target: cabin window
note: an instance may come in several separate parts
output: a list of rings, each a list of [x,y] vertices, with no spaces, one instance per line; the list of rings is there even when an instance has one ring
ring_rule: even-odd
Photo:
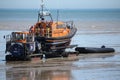
[[[25,39],[25,35],[24,34],[16,33],[13,32],[12,35],[12,39],[15,40],[21,40]]]
[[[16,38],[19,40],[23,40],[23,34],[16,34]]]

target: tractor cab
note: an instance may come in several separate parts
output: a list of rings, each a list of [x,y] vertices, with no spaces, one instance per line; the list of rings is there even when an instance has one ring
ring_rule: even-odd
[[[6,36],[6,51],[4,52],[8,53],[6,56],[6,60],[13,59],[18,60],[22,59],[21,60],[28,58],[29,55],[33,53],[34,53],[35,49],[35,45],[34,36],[30,34],[28,33],[30,32],[12,32],[11,34]]]
[[[11,41],[18,42],[25,43],[29,40],[27,40],[29,35],[29,32],[12,32],[11,37]]]

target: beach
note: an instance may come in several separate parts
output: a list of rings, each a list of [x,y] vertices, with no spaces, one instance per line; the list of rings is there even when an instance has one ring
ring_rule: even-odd
[[[16,12],[13,17],[2,17],[3,20],[0,19],[0,70],[0,76],[1,74],[0,80],[119,80],[120,76],[120,25],[120,12],[118,11],[109,11],[104,12],[104,11],[96,13],[91,11],[89,12],[84,11],[80,12],[81,11],[75,12],[75,11],[67,16],[65,17],[65,13],[69,13],[70,11],[67,12],[63,11],[64,12],[60,14],[64,14],[64,15],[59,17],[62,19],[66,21],[70,19],[74,21],[75,27],[77,27],[77,31],[78,30],[76,34],[73,38],[71,42],[71,44],[77,45],[80,47],[102,47],[100,46],[104,45],[107,47],[114,48],[116,52],[112,53],[101,53],[87,54],[71,55],[67,58],[60,57],[56,58],[52,58],[46,59],[44,63],[41,59],[37,58],[32,59],[32,61],[22,61],[6,62],[5,59],[5,44],[6,40],[2,38],[4,37],[2,36],[9,34],[13,31],[28,31],[30,27],[36,23],[37,21],[36,17],[31,17],[32,13],[27,16],[29,12],[25,12],[23,15],[24,12],[20,12],[23,13],[18,17],[16,17],[19,12]],[[74,47],[73,49],[68,49],[65,51],[74,51]],[[71,15],[76,15],[69,18],[67,17]],[[21,16],[25,15],[22,18]],[[14,13],[10,13],[11,15]],[[4,10],[3,13],[5,13]]]

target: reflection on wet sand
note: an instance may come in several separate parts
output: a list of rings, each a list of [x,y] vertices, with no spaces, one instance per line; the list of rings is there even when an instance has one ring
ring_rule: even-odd
[[[37,69],[31,69],[31,68],[28,70],[23,70],[19,69],[21,70],[17,70],[14,68],[10,68],[10,69],[6,71],[6,80],[70,80],[70,71],[68,70],[62,70],[64,71],[58,70],[53,71],[55,70],[45,70],[45,71]]]
[[[42,71],[41,78],[41,80],[70,80],[70,71],[66,70],[67,71],[56,70],[58,71]]]

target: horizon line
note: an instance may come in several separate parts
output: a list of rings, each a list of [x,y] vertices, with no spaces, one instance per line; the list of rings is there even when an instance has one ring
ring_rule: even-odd
[[[48,8],[48,10],[120,10],[120,8],[63,8],[65,9],[61,8],[57,8],[59,9],[55,8]],[[0,8],[0,10],[18,10],[16,9],[21,10],[40,10],[42,8]]]

